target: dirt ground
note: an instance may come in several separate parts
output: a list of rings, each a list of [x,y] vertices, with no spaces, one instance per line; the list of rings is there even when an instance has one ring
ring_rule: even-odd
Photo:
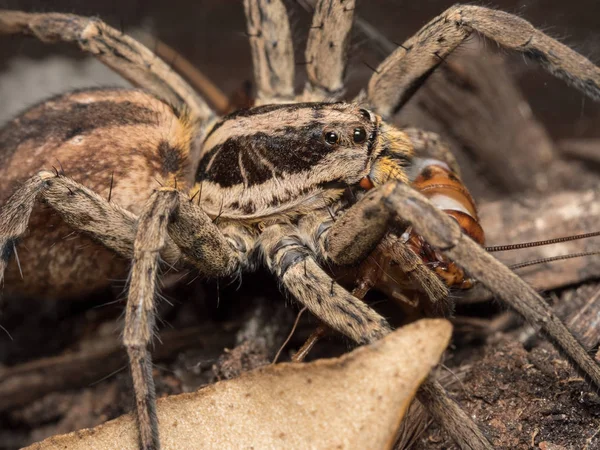
[[[479,49],[459,50],[437,76],[429,80],[422,95],[415,96],[397,122],[436,130],[449,140],[462,166],[466,183],[479,203],[505,202],[533,207],[566,190],[572,193],[597,192],[600,163],[600,106],[518,57],[503,55],[487,42],[489,53]],[[91,427],[131,410],[133,403],[125,356],[119,343],[123,299],[121,281],[105,291],[76,302],[50,302],[43,299],[2,299],[0,324],[0,449],[16,449],[51,435]],[[600,397],[569,366],[552,346],[497,302],[461,301],[457,292],[458,305],[453,319],[456,334],[439,373],[449,391],[479,424],[496,448],[558,450],[600,449]],[[155,377],[159,397],[194,390],[206,384],[270,362],[290,331],[299,308],[278,290],[277,283],[265,272],[245,276],[241,286],[227,282],[202,282],[191,277],[164,290],[168,301],[160,304],[159,343],[154,347]],[[227,95],[236,91],[252,78],[242,7],[238,2],[200,1],[133,1],[107,2],[0,0],[0,8],[46,11],[53,10],[98,16],[132,34],[142,29],[170,45],[212,79]],[[106,69],[67,46],[46,46],[32,40],[12,37],[0,40],[0,121],[4,121],[32,103],[70,88],[123,83]],[[541,266],[531,278],[580,338],[594,353],[598,348],[598,335],[591,327],[591,318],[600,315],[599,257],[579,263],[560,262]],[[439,110],[445,101],[468,106],[473,99],[463,92],[464,100],[436,95],[453,83],[452,75],[462,68],[482,81],[489,67],[501,67],[516,92],[505,97],[531,106],[535,125],[500,120],[503,109],[491,99],[485,100],[497,129],[457,127]],[[600,63],[600,11],[593,0],[575,2],[498,0],[493,6],[519,14],[595,61]],[[356,11],[392,42],[400,42],[454,2],[439,0],[416,2],[386,0],[362,3]],[[383,56],[375,45],[359,34],[353,40],[348,76],[350,95],[359,91]],[[512,217],[491,235],[502,243],[553,237],[536,235],[530,218]],[[294,33],[297,58],[300,62],[310,16],[294,2],[288,2]],[[456,448],[444,432],[433,423],[411,448],[426,450]],[[306,314],[280,358],[287,361],[317,326],[316,320]],[[308,359],[338,355],[352,347],[347,341],[331,335],[318,344]],[[395,325],[404,320],[398,307],[374,293],[368,300]],[[523,127],[530,141],[516,142],[512,160],[508,148],[499,160],[496,146],[503,135],[511,135]],[[597,226],[597,216],[584,217],[579,223],[576,216],[565,231],[556,229],[559,234]],[[540,163],[536,156],[542,145],[548,145],[557,163]],[[448,109],[447,114],[456,117],[465,111]],[[544,174],[533,188],[533,173]],[[584,250],[599,249],[592,241]],[[559,283],[560,274],[572,274]]]

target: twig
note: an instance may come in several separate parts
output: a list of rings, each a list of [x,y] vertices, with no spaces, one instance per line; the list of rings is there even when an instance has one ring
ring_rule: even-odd
[[[25,405],[49,393],[86,386],[116,371],[126,363],[126,356],[120,341],[116,338],[109,340],[102,349],[87,350],[38,360],[0,370],[0,411],[4,411]],[[159,360],[171,357],[180,350],[201,344],[207,348],[223,348],[230,345],[233,337],[231,333],[223,331],[212,325],[180,330],[169,330],[160,334],[160,340],[153,353],[154,359]]]

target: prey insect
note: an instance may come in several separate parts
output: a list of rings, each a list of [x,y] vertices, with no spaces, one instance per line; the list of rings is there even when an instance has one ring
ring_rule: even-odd
[[[426,25],[379,66],[365,90],[351,102],[340,102],[355,2],[318,1],[306,51],[308,81],[303,93],[295,94],[293,50],[286,10],[280,1],[244,1],[257,89],[255,106],[219,118],[192,88],[144,46],[96,19],[62,14],[34,14],[12,11],[0,11],[0,34],[28,34],[47,42],[72,41],[142,89],[90,89],[60,95],[29,109],[0,130],[1,156],[0,266],[6,296],[78,297],[99,288],[131,269],[123,341],[130,361],[142,449],[160,448],[149,345],[153,334],[158,271],[161,260],[175,267],[192,266],[204,277],[231,277],[265,264],[290,295],[331,328],[360,344],[373,342],[391,330],[384,318],[332,279],[323,264],[345,267],[365,264],[360,289],[375,288],[399,297],[396,279],[404,276],[408,285],[434,302],[446,299],[449,286],[468,284],[467,272],[545,332],[587,379],[600,388],[600,369],[535,292],[479,246],[484,238],[472,199],[460,181],[455,161],[434,135],[419,130],[394,128],[388,122],[449,53],[474,31],[535,60],[594,99],[600,99],[600,70],[586,59],[512,15],[476,6],[454,6]],[[421,387],[419,398],[435,417],[450,416],[450,432],[460,445],[491,448],[470,418],[451,401],[432,378]],[[375,259],[386,269],[375,273],[368,264]],[[73,230],[84,234],[73,240],[60,239]],[[58,159],[63,169],[49,171]],[[432,271],[424,260],[438,262]]]

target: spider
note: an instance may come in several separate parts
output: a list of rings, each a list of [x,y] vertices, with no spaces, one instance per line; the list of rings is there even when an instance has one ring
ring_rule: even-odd
[[[535,61],[596,100],[600,98],[600,70],[583,57],[513,15],[481,7],[456,5],[436,17],[379,65],[365,89],[351,102],[341,102],[348,44],[355,1],[320,0],[316,6],[306,52],[308,82],[299,96],[294,91],[293,47],[285,7],[280,0],[244,0],[257,89],[255,106],[219,118],[188,84],[144,46],[98,20],[65,14],[36,14],[0,10],[0,34],[29,34],[45,42],[74,42],[142,89],[87,89],[58,96],[33,107],[6,125],[0,133],[2,156],[0,187],[4,200],[0,215],[0,270],[6,295],[76,296],[100,288],[131,266],[123,340],[131,368],[142,449],[160,448],[149,350],[154,326],[158,269],[161,261],[174,266],[192,266],[204,277],[236,276],[264,264],[273,272],[287,292],[328,326],[360,344],[370,343],[391,330],[384,318],[336,282],[322,267],[358,265],[373,255],[386,255],[434,302],[448,291],[438,272],[425,269],[408,241],[414,235],[445,255],[440,262],[458,265],[543,331],[591,383],[600,388],[600,369],[549,308],[540,296],[475,243],[477,216],[464,191],[460,201],[430,199],[410,186],[432,166],[446,171],[444,177],[460,183],[453,159],[433,134],[394,128],[388,122],[441,62],[474,31]],[[451,436],[462,446],[475,442],[480,448],[492,448],[466,414],[448,398],[433,377],[424,383],[418,395],[434,417],[449,416]],[[71,241],[59,239],[71,230],[86,233]],[[17,256],[18,241],[30,251]],[[373,286],[386,285],[386,280],[374,277]],[[58,159],[64,166],[49,172]]]

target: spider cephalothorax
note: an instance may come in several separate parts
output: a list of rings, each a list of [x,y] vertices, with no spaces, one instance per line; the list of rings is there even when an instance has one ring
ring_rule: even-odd
[[[174,266],[194,266],[203,276],[230,276],[264,263],[291,295],[331,328],[362,344],[374,341],[391,330],[385,319],[358,298],[374,286],[400,299],[404,294],[387,270],[375,271],[369,260],[406,276],[406,285],[434,303],[446,298],[449,286],[469,287],[462,268],[549,335],[583,375],[600,388],[600,369],[536,293],[481,248],[483,237],[472,198],[460,181],[453,158],[433,135],[409,129],[398,130],[386,124],[449,53],[475,31],[540,63],[593,98],[600,99],[600,70],[586,59],[512,15],[476,6],[453,6],[402,45],[379,66],[364,92],[348,103],[337,103],[342,97],[346,55],[353,18],[354,1],[318,0],[306,52],[308,82],[303,93],[295,98],[293,51],[286,10],[281,1],[245,0],[245,6],[256,80],[256,107],[238,111],[220,119],[194,90],[146,47],[97,20],[62,14],[34,14],[0,11],[0,34],[25,33],[49,42],[73,41],[144,90],[95,89],[68,93],[33,107],[0,130],[0,191],[4,203],[0,215],[0,276],[4,276],[6,294],[58,297],[82,294],[108,284],[108,279],[121,277],[131,262],[124,336],[133,379],[142,448],[159,448],[149,344],[153,334],[155,293],[160,259]],[[425,381],[418,396],[435,418],[446,417],[450,434],[463,446],[491,447],[469,417],[449,399],[435,379]],[[323,266],[359,266],[358,285],[352,296]],[[9,264],[19,241],[30,250],[15,264]],[[73,231],[87,234],[72,240],[60,239]],[[65,173],[46,170],[60,160]]]
[[[406,183],[407,177],[402,167],[408,164],[413,151],[408,136],[382,122],[379,117],[355,104],[337,103],[298,103],[263,106],[238,111],[223,118],[208,130],[196,176],[197,189],[202,190],[203,206],[208,214],[232,219],[261,220],[277,215],[297,216],[324,206],[339,198],[348,186],[356,185],[367,176],[379,185],[388,180],[396,179]]]

